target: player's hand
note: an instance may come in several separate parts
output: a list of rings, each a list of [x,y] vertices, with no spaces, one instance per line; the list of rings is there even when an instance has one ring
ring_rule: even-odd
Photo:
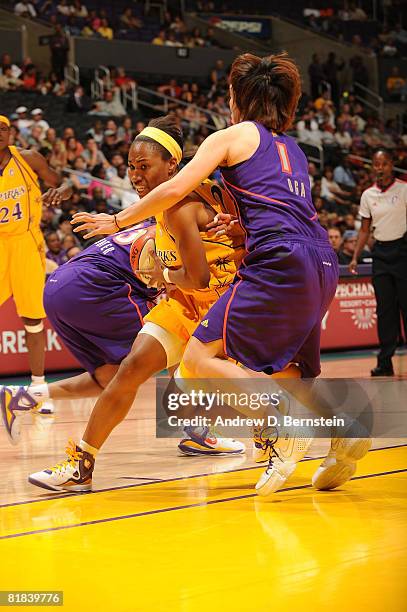
[[[230,214],[224,213],[218,213],[215,217],[211,223],[207,224],[206,229],[208,230],[208,234],[213,235],[213,234],[217,237],[219,237],[226,234],[230,235],[235,227],[239,224],[237,217]]]
[[[168,295],[172,293],[176,287],[173,283],[167,283],[164,278],[163,273],[165,267],[160,259],[154,251],[151,255],[154,263],[154,267],[146,270],[135,270],[149,278],[147,286],[150,288],[158,288],[156,289],[164,288]]]
[[[76,233],[84,231],[88,232],[82,237],[86,239],[99,235],[109,235],[117,232],[118,228],[115,222],[114,215],[110,215],[105,213],[96,214],[92,214],[85,212],[80,212],[73,215],[71,222],[72,225],[78,225],[72,231]]]
[[[358,263],[356,259],[352,259],[348,266],[349,271],[354,275],[358,275],[357,268]]]
[[[62,203],[63,199],[62,200],[62,195],[58,189],[59,188],[49,188],[42,196],[42,201],[46,206],[53,207],[57,207]]]

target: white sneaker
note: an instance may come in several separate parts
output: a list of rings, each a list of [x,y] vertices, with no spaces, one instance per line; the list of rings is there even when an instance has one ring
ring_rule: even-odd
[[[233,455],[245,453],[245,446],[242,442],[233,439],[220,437],[214,431],[210,431],[208,427],[197,428],[191,427],[185,427],[184,432],[188,437],[184,439],[179,443],[178,447],[182,454],[189,455]]]
[[[294,435],[289,435],[287,431],[281,432],[281,436],[276,428],[267,428],[256,434],[254,441],[254,445],[255,449],[254,456],[256,462],[261,462],[268,460],[268,465],[265,471],[260,477],[255,488],[257,493],[262,496],[266,496],[279,490],[293,473],[297,467],[297,463],[304,457],[313,439],[312,437],[305,437],[305,432],[298,430],[298,432],[294,431]]]
[[[42,488],[55,491],[74,491],[78,492],[91,490],[92,482],[92,475],[94,467],[94,456],[77,446],[71,439],[66,450],[68,458],[60,463],[51,468],[31,474],[28,479],[30,483]]]
[[[7,434],[11,443],[15,445],[19,442],[21,431],[21,413],[30,411],[37,406],[37,402],[27,391],[25,387],[8,386],[0,387],[0,409]]]
[[[338,487],[349,481],[356,471],[357,466],[356,462],[364,457],[370,449],[372,445],[371,439],[367,438],[333,438],[331,441],[331,447],[327,456],[312,477],[312,483],[314,487],[320,490],[330,490]]]

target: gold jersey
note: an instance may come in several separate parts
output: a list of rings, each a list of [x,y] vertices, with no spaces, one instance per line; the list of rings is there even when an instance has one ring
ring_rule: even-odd
[[[0,234],[1,238],[13,237],[29,231],[39,232],[42,210],[40,189],[37,175],[23,158],[15,146],[9,146],[11,158],[0,176]]]
[[[201,301],[207,301],[219,297],[233,281],[245,251],[243,236],[235,237],[223,236],[217,237],[206,232],[199,232],[203,243],[210,272],[209,288],[200,290],[188,290],[182,289],[183,293],[188,294]],[[171,235],[165,222],[165,213],[156,214],[156,251],[163,264],[169,268],[179,268],[183,265],[174,239]],[[194,192],[212,208],[216,214],[223,212],[234,214],[234,207],[229,195],[213,181],[205,180]]]

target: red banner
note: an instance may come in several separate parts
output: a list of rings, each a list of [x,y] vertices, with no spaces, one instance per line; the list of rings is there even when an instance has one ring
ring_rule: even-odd
[[[15,308],[14,301],[11,299],[0,307],[0,377],[4,375],[15,375],[27,373],[29,369],[24,327],[21,320],[17,315]],[[76,369],[81,367],[76,360],[64,345],[59,337],[52,328],[48,321],[45,321],[46,337],[46,352],[45,367],[47,372]]]
[[[335,297],[323,320],[322,326],[321,349],[341,349],[373,346],[377,345],[376,318],[376,303],[373,288],[370,277],[340,278]],[[24,328],[15,310],[14,302],[11,298],[0,309],[0,376],[22,374],[28,372],[28,362]],[[80,367],[77,361],[66,348],[47,320],[46,323],[46,371],[59,371],[73,369]]]
[[[370,277],[358,277],[340,278],[335,297],[323,320],[322,325],[321,349],[341,349],[374,346],[378,345],[377,330],[376,301],[373,287]]]

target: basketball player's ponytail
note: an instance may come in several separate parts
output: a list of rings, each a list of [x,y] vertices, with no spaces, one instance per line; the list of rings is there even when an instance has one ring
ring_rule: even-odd
[[[230,83],[233,91],[235,103],[240,114],[240,120],[251,120],[256,121],[277,132],[282,132],[290,128],[292,124],[301,92],[301,79],[296,63],[284,52],[276,55],[272,55],[261,58],[249,53],[238,56],[232,65],[230,76]]]

